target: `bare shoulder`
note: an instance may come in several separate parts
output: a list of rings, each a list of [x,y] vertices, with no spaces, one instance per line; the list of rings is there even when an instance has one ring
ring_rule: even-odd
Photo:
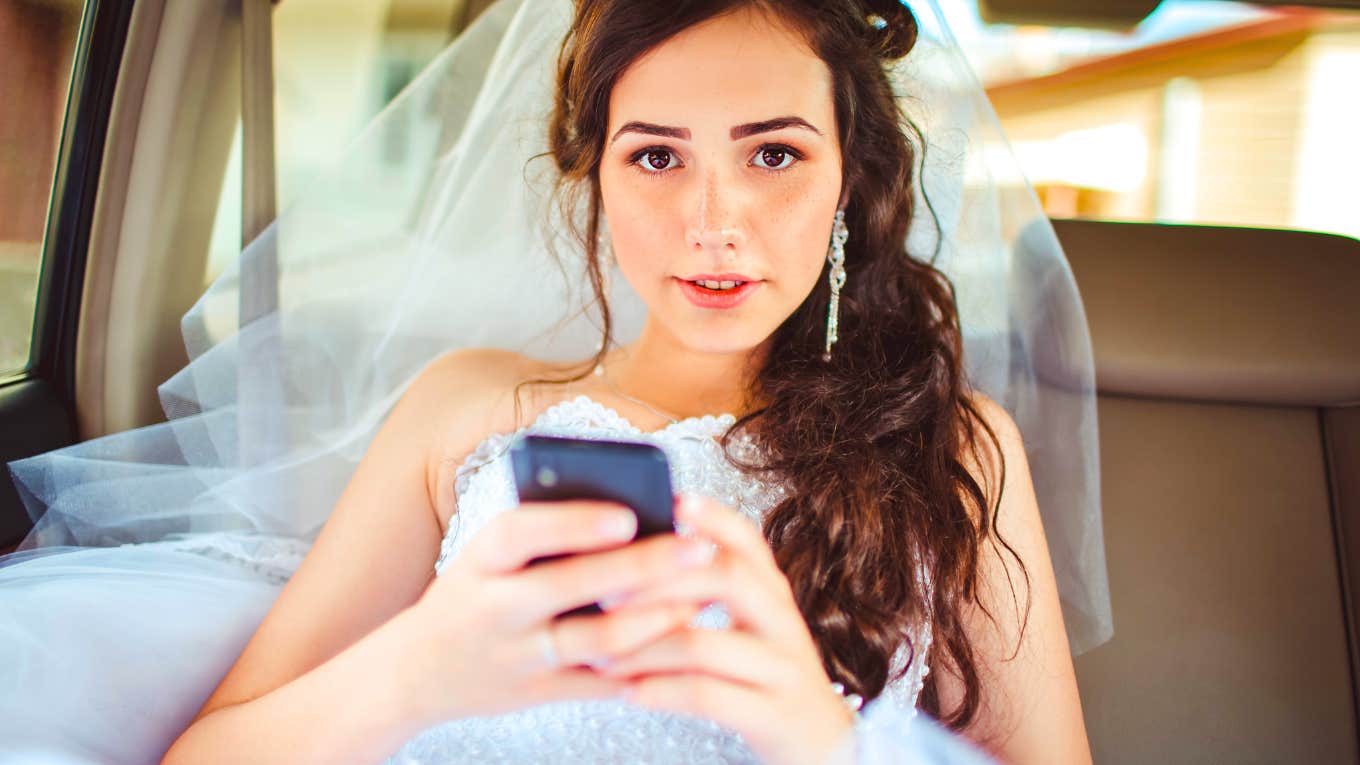
[[[990,426],[999,438],[1004,437],[1014,443],[1020,441],[1020,431],[1010,414],[999,404],[989,396],[980,391],[971,391],[967,396],[968,401],[976,411],[979,417]]]
[[[1021,431],[1010,414],[991,398],[976,391],[969,398],[974,424],[970,442],[965,434],[961,461],[977,483],[986,499],[987,540],[980,551],[979,564],[984,591],[990,589],[992,598],[1023,609],[1030,596],[1032,566],[1049,566],[1048,553],[1035,491]]]
[[[989,504],[994,507],[998,497],[998,491],[1005,491],[1018,484],[1020,489],[1027,489],[1030,478],[1022,434],[1011,415],[990,397],[978,390],[967,394],[968,419],[963,425],[960,460],[987,496]]]
[[[487,386],[495,387],[525,374],[532,374],[545,365],[541,362],[524,355],[509,350],[496,348],[467,348],[444,353],[430,362],[417,378],[416,382],[464,392],[475,392]]]
[[[985,509],[966,496],[965,504],[978,528],[985,530],[977,556],[979,589],[977,595],[986,619],[973,615],[971,630],[974,643],[985,646],[997,661],[1015,649],[1030,606],[1032,565],[1040,561],[1047,566],[1047,552],[1022,438],[1014,419],[1004,408],[982,392],[971,392],[965,401],[966,420],[962,425],[959,459],[985,497]]]
[[[428,476],[430,494],[443,532],[456,508],[452,489],[454,472],[483,440],[492,435],[513,432],[562,396],[550,387],[527,384],[542,379],[555,379],[572,370],[572,365],[550,363],[508,350],[491,348],[470,348],[446,353],[432,361],[413,382],[406,396],[431,415],[434,432]]]
[[[572,370],[573,365],[547,362],[505,349],[489,348],[469,348],[446,353],[433,360],[421,373],[411,387],[411,395],[438,400],[437,410],[446,413],[441,420],[460,429],[482,431],[499,426],[513,426],[518,402],[520,415],[533,414],[541,404],[552,399],[552,394],[542,386],[521,385],[543,379],[555,379]]]

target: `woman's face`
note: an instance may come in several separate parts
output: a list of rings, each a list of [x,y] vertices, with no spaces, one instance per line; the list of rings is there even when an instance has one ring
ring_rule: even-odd
[[[683,30],[634,62],[620,77],[611,95],[609,121],[599,172],[601,194],[616,257],[625,277],[648,306],[650,317],[687,348],[712,352],[739,352],[757,348],[803,302],[820,276],[841,191],[841,162],[829,70],[796,32],[755,11],[743,9]]]

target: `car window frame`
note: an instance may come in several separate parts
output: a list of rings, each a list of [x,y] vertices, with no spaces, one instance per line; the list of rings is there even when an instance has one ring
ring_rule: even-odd
[[[87,254],[104,153],[105,140],[135,0],[84,0],[72,59],[71,72],[43,238],[28,363],[23,369],[0,378],[0,465],[74,443],[75,427],[76,342]],[[0,483],[0,551],[12,546],[32,525],[7,469]]]
[[[109,120],[134,0],[86,0],[76,42],[66,109],[43,240],[31,350],[24,378],[48,380],[68,408],[73,407],[75,377],[74,352],[86,258]]]

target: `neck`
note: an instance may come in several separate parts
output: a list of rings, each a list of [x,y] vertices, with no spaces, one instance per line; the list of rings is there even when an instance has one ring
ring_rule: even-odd
[[[733,352],[714,352],[686,347],[667,331],[648,319],[637,341],[610,354],[606,361],[609,376],[623,391],[679,418],[726,413],[740,416],[751,406],[748,392],[751,379],[766,351],[764,344],[756,349]]]

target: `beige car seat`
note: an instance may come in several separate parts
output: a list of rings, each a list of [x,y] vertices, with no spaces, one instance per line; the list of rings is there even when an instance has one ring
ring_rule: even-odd
[[[1360,241],[1342,237],[1284,231],[1064,221],[1056,223],[1089,315],[1097,373],[1104,520],[1115,629],[1114,640],[1077,659],[1077,671],[1096,763],[1356,763],[1358,755],[1355,615],[1360,599],[1350,577],[1360,575]]]

